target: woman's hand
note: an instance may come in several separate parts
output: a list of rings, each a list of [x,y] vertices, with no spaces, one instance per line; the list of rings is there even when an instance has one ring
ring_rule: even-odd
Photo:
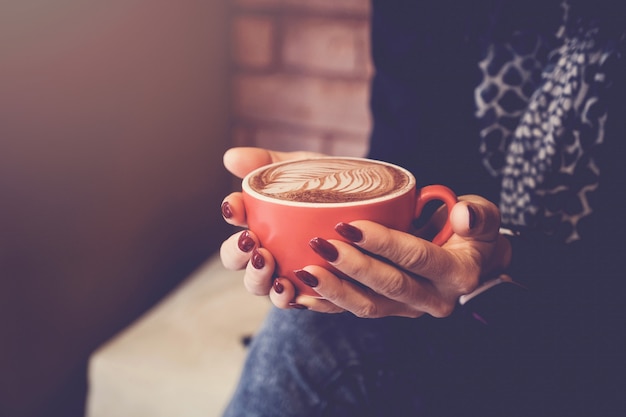
[[[248,291],[257,295],[270,295],[271,300],[279,307],[286,308],[294,305],[295,290],[293,286],[288,280],[281,278],[274,280],[273,276],[275,264],[272,255],[265,249],[259,247],[259,242],[253,231],[245,230],[231,236],[221,244],[220,254],[223,265],[228,269],[234,270],[245,269],[244,284]],[[271,163],[288,160],[305,158],[323,155],[310,152],[279,152],[256,148],[233,148],[226,152],[223,159],[225,168],[241,179],[248,173],[257,168]],[[241,193],[235,192],[226,197],[222,203],[222,215],[227,222],[235,226],[246,227],[246,212]]]
[[[500,216],[497,207],[483,198],[476,196],[465,196],[452,208],[451,219],[454,235],[441,247],[413,235],[393,230],[369,221],[356,221],[349,224],[340,224],[336,229],[339,234],[354,244],[338,240],[313,239],[311,243],[312,248],[331,265],[356,281],[341,280],[328,270],[318,266],[307,266],[296,274],[299,278],[321,295],[323,299],[299,295],[296,300],[297,305],[321,312],[349,311],[360,317],[408,316],[417,317],[425,313],[438,317],[451,315],[460,296],[474,290],[481,281],[495,276],[509,265],[511,256],[511,248],[509,242],[499,234]]]
[[[281,308],[306,308],[322,312],[334,312],[349,311],[360,317],[406,316],[416,317],[426,313],[436,317],[444,317],[451,314],[460,296],[474,290],[481,280],[492,278],[509,265],[512,251],[507,240],[499,235],[500,215],[496,206],[479,196],[463,196],[453,208],[450,216],[454,234],[442,247],[408,233],[396,231],[370,221],[357,221],[339,226],[337,235],[354,243],[337,240],[314,239],[311,247],[334,267],[353,278],[355,282],[340,279],[328,270],[318,266],[308,266],[297,272],[298,277],[324,298],[296,295],[294,286],[285,278],[273,278],[275,263],[271,253],[260,247],[253,230],[245,230],[234,234],[222,244],[220,254],[224,266],[229,269],[245,269],[244,284],[248,291],[257,295],[268,295],[274,304]],[[224,155],[225,167],[239,178],[256,168],[274,162],[320,155],[306,152],[283,153],[254,148],[233,148]],[[246,215],[241,193],[231,193],[222,203],[222,213],[228,223],[242,227],[246,227]]]

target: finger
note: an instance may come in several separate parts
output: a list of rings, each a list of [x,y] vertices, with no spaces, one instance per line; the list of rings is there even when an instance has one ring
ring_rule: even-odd
[[[313,311],[327,313],[337,313],[344,312],[345,310],[320,296],[316,297],[304,295],[299,295],[295,301],[298,305],[304,306]],[[318,266],[310,266],[310,267],[295,271],[294,270],[296,278],[301,280],[301,282],[315,290],[320,283],[314,274],[322,274],[327,275],[333,279],[337,279],[334,275],[323,268]],[[312,269],[313,273],[308,271]]]
[[[223,161],[225,168],[238,177],[242,178],[253,170],[260,167],[271,163],[295,159],[303,159],[316,156],[323,156],[319,153],[301,151],[295,152],[285,152],[273,151],[261,148],[243,147],[236,147],[226,151],[223,157]]]
[[[321,298],[304,295],[299,295],[295,301],[296,305],[305,307],[309,310],[314,311],[321,313],[333,314],[342,313],[346,311],[346,310],[334,304],[328,300]]]
[[[392,301],[436,315],[447,314],[440,311],[444,307],[441,302],[439,292],[432,282],[416,274],[409,273],[406,269],[394,263],[390,263],[363,253],[355,247],[344,242],[331,240],[330,243],[337,247],[339,255],[332,265],[364,286]],[[401,313],[395,310],[394,315],[407,315],[406,310]]]
[[[286,278],[278,277],[273,282],[272,288],[269,293],[269,297],[272,302],[275,306],[279,308],[286,309],[294,308],[294,304],[293,300],[296,295],[296,290],[293,284]]]
[[[474,242],[473,248],[481,254],[483,259],[482,274],[489,275],[499,272],[508,267],[512,255],[510,242],[499,233],[500,223],[500,213],[497,205],[479,196],[470,195],[460,198],[460,202],[455,205],[451,213],[451,225],[456,236],[463,239],[451,239],[452,242],[457,242],[462,246],[462,240]],[[455,243],[451,243],[447,248],[453,248]]]
[[[232,235],[226,240],[222,244],[220,248],[220,258],[225,268],[232,270],[240,270],[245,268],[252,254],[253,249],[258,245],[258,241],[255,235],[251,232],[246,230]]]
[[[407,233],[401,232],[370,221],[354,221],[348,225],[361,232],[361,239],[355,243],[360,248],[389,260],[391,264],[418,276],[431,280],[456,274],[464,276],[466,271],[462,271],[463,264],[459,258],[464,254],[460,251],[456,252],[449,251],[430,242]],[[401,287],[400,282],[391,282],[389,285]],[[349,262],[346,256],[343,262]],[[392,287],[388,291],[394,292]]]
[[[344,279],[340,279],[336,275],[324,268],[317,266],[308,266],[303,269],[305,277],[310,276],[302,281],[309,285],[314,284],[314,290],[323,297],[323,300],[314,299],[303,301],[311,310],[329,312],[349,311],[361,318],[376,318],[390,316],[418,317],[423,313],[407,305],[385,297],[369,289]],[[303,276],[301,271],[298,277]]]
[[[227,196],[223,201],[221,207],[222,216],[227,223],[237,226],[243,227],[247,226],[246,214],[245,207],[241,192],[234,192]]]
[[[481,267],[475,262],[476,251],[471,245],[463,244],[461,237],[453,236],[445,246],[456,250],[449,250],[404,232],[400,232],[369,221],[356,221],[348,224],[360,232],[342,233],[347,236],[359,236],[356,245],[389,261],[385,262],[372,258],[359,261],[354,254],[350,254],[344,243],[337,243],[340,255],[332,265],[378,292],[392,299],[404,302],[437,317],[444,317],[452,313],[453,305],[449,302],[457,293],[469,293],[477,286]],[[337,227],[338,232],[343,227]]]
[[[450,218],[451,223],[454,233],[464,237],[482,241],[492,241],[497,237],[500,225],[500,214],[496,205],[482,197],[471,195],[460,197],[461,201],[455,205],[451,211]]]
[[[255,295],[267,295],[272,287],[273,281],[273,272],[275,268],[275,262],[273,257],[265,248],[253,248],[244,276],[244,286],[249,292]]]

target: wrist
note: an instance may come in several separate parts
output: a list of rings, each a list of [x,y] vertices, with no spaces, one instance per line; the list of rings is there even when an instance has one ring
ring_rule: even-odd
[[[513,247],[510,239],[515,239],[519,238],[519,233],[506,228],[500,228],[498,238],[500,241],[501,254],[503,261],[503,270],[505,273],[509,271],[512,263],[513,255]]]
[[[472,293],[459,297],[460,312],[476,321],[493,328],[508,328],[536,316],[533,298],[527,289],[514,281],[507,275],[503,274],[496,278],[484,283]]]
[[[495,260],[495,266],[488,269],[492,271],[491,278],[481,282],[481,283],[475,290],[470,293],[462,295],[459,299],[459,302],[462,306],[475,297],[489,290],[497,285],[504,283],[515,283],[509,274],[509,270],[512,262],[513,254],[512,244],[509,239],[511,237],[517,237],[516,233],[509,229],[504,228],[500,228],[495,251],[493,258]],[[493,279],[494,273],[498,275]]]
[[[483,265],[479,283],[481,285],[490,281],[502,274],[512,275],[508,271],[512,263],[513,255],[513,250],[511,242],[507,238],[505,234],[500,233],[495,239],[494,247],[487,260]]]

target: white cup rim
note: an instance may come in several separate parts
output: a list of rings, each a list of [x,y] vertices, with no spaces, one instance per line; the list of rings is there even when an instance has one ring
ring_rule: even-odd
[[[368,158],[336,156],[321,156],[301,159],[304,160],[312,160],[335,159],[365,161],[387,166],[400,170],[408,176],[409,180],[407,185],[393,192],[380,197],[357,201],[333,203],[305,202],[286,200],[268,196],[258,192],[251,188],[249,184],[249,179],[260,172],[269,168],[286,164],[297,162],[298,160],[281,161],[260,167],[247,174],[242,181],[242,188],[244,192],[255,199],[279,205],[286,206],[314,208],[327,208],[350,207],[369,205],[392,200],[405,194],[415,187],[416,181],[415,177],[409,170],[394,164],[387,162]]]

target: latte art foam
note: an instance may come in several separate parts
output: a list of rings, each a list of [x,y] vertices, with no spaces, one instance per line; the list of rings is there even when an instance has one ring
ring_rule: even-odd
[[[410,177],[401,170],[387,165],[371,161],[356,159],[323,158],[290,162],[270,167],[258,173],[250,178],[249,185],[255,191],[263,195],[282,200],[312,203],[341,203],[370,200],[392,194],[410,184]]]

